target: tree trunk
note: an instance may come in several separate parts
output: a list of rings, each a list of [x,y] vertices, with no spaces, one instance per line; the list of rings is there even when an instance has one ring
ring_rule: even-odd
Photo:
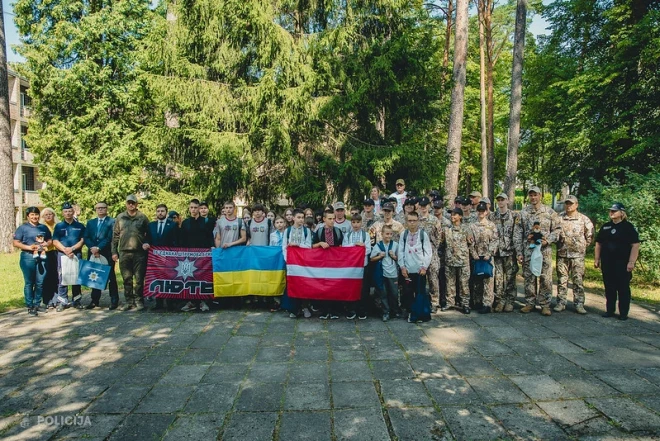
[[[459,167],[461,155],[461,140],[464,111],[464,96],[466,81],[466,69],[468,38],[468,0],[457,0],[456,6],[455,41],[454,52],[453,85],[451,99],[447,152],[448,160],[445,179],[445,192],[452,201],[457,194],[458,188]]]
[[[486,63],[484,25],[485,0],[478,0],[479,43],[480,61],[480,117],[481,139],[481,170],[482,194],[485,196],[489,195],[488,164],[487,130],[486,123]]]
[[[442,83],[444,87],[446,80],[446,73],[448,68],[452,29],[453,25],[453,0],[447,0],[447,21],[445,33],[445,43],[443,55],[443,59],[442,66],[443,66]]]
[[[507,172],[505,181],[504,190],[508,197],[511,205],[514,203],[518,157],[518,150],[520,138],[520,129],[522,102],[522,79],[524,55],[524,49],[526,25],[526,7],[525,0],[518,0],[517,4],[514,39],[513,60],[511,86],[509,133],[507,151]]]
[[[15,228],[15,222],[14,217],[15,213],[11,139],[7,61],[3,6],[0,3],[0,251],[4,253],[13,252],[13,235]]]

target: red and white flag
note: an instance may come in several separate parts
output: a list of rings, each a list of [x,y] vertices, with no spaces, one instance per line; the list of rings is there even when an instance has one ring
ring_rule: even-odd
[[[364,269],[364,263],[365,251],[364,247],[333,247],[326,249],[320,248],[312,249],[296,247],[287,247],[287,292],[289,297],[294,298],[322,300],[356,301],[360,299]]]

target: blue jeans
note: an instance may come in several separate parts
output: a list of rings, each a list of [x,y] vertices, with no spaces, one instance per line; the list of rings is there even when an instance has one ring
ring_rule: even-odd
[[[40,259],[34,259],[32,252],[26,252],[22,251],[20,257],[20,267],[22,271],[24,279],[24,297],[27,308],[34,308],[39,307],[42,299],[43,285],[46,273],[45,263]]]

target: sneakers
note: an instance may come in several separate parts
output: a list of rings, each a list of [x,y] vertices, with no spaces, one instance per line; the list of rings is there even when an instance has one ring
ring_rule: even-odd
[[[466,306],[467,307],[463,307],[462,310],[463,314],[468,315],[472,312],[471,311],[470,308]]]
[[[504,303],[498,303],[494,310],[494,312],[499,313],[503,312],[503,311],[505,307]]]
[[[358,319],[361,320],[365,320],[367,319],[367,315],[363,313],[361,313],[360,315],[359,313]]]
[[[491,313],[492,310],[490,306],[483,306],[478,312],[481,314],[486,314]]]
[[[338,314],[334,313],[333,312],[330,316],[331,321],[332,320],[335,320],[340,318]]]
[[[131,303],[125,303],[121,306],[120,310],[123,311],[127,311],[132,310],[137,308],[137,306],[135,304]]]
[[[330,318],[330,314],[329,313],[325,313],[321,315],[320,314],[319,319],[324,320],[328,320]]]
[[[56,307],[56,311],[58,312],[62,312],[64,310],[64,306],[62,304],[58,304]]]
[[[513,304],[507,303],[504,308],[504,312],[509,313],[509,312],[513,312],[514,308]]]
[[[541,311],[541,315],[546,316],[551,316],[552,313],[550,307],[548,306],[544,306]]]
[[[581,314],[587,314],[587,312],[583,305],[581,304],[580,304],[576,306],[576,313]]]
[[[181,311],[186,312],[192,311],[197,309],[197,307],[191,302],[187,302],[181,309]]]
[[[527,313],[532,312],[535,308],[535,306],[531,304],[527,304],[522,308],[521,307],[520,312],[523,313]]]
[[[144,302],[142,301],[138,301],[137,304],[134,305],[137,312],[138,311],[143,311],[145,308]]]
[[[200,304],[200,309],[202,312],[206,312],[210,310],[209,306],[203,301],[201,301]]]
[[[355,312],[351,312],[346,315],[346,319],[351,320],[355,319],[356,318],[356,314]]]
[[[312,314],[308,308],[303,308],[303,314],[304,318],[311,318],[312,316]]]
[[[382,317],[382,321],[385,322],[389,321],[390,317],[389,314],[385,313]]]
[[[626,315],[620,315],[619,318],[619,320],[624,321],[628,319],[628,316]]]
[[[557,303],[555,307],[552,309],[556,312],[561,312],[565,310],[565,305],[562,303]]]
[[[48,308],[45,307],[41,305],[38,307],[34,308],[37,312],[41,312],[46,313],[48,312]]]
[[[602,313],[602,317],[606,318],[610,318],[615,316],[616,315],[612,312],[607,312],[603,314]]]
[[[38,316],[38,313],[36,309],[34,308],[28,308],[28,314],[32,316]]]
[[[87,310],[91,310],[97,307],[99,305],[97,305],[93,302],[89,304],[83,309]]]
[[[290,318],[294,319],[297,318],[297,314],[293,313],[292,311],[289,315],[289,319]]]
[[[315,313],[321,311],[313,305],[310,306],[311,311]]]
[[[451,307],[449,306],[442,306],[440,309],[440,311],[444,312],[448,311]]]

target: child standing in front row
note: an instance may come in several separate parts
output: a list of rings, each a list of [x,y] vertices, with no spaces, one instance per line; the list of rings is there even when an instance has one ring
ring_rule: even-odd
[[[294,209],[292,215],[293,225],[288,227],[285,231],[282,244],[283,255],[286,262],[287,258],[287,248],[290,247],[312,248],[312,234],[304,225],[304,212],[299,209]],[[300,310],[299,301],[296,299],[291,299],[293,305],[290,309],[290,318],[297,318]],[[307,303],[302,310],[305,318],[311,318],[311,313],[307,305]]]
[[[362,229],[362,219],[361,215],[356,213],[351,216],[351,230],[344,235],[342,246],[346,247],[357,246],[364,247],[365,251],[364,265],[364,269],[360,300],[353,302],[348,302],[347,307],[347,313],[346,318],[352,321],[356,316],[356,309],[358,318],[361,320],[367,319],[367,309],[368,305],[370,284],[369,273],[367,269],[371,252],[371,243],[370,236]]]
[[[376,283],[376,290],[381,299],[383,311],[382,321],[387,322],[390,318],[390,314],[399,315],[398,286],[398,269],[397,260],[398,244],[392,240],[394,232],[391,226],[385,225],[381,229],[382,240],[375,245],[371,253],[371,261],[377,263],[381,268],[381,270],[376,269],[375,272],[377,278]]]
[[[282,247],[283,243],[284,234],[286,229],[286,222],[281,216],[277,216],[274,220],[275,231],[272,232],[270,236],[270,241],[269,246],[277,246]]]

